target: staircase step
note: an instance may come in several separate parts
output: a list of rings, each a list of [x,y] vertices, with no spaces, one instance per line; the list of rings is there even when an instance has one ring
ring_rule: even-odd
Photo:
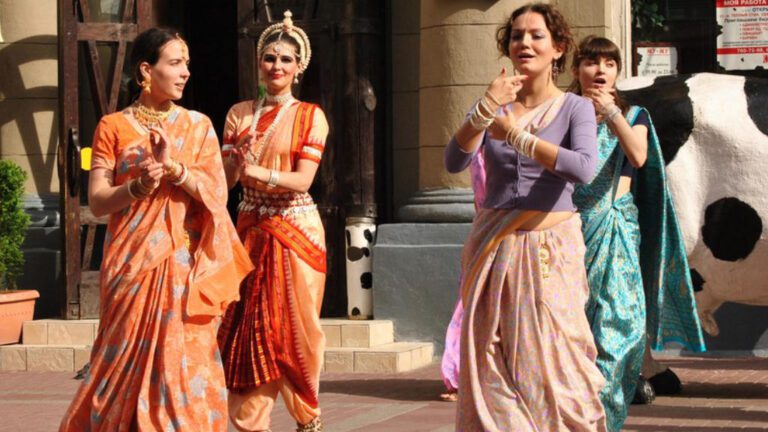
[[[433,357],[433,347],[432,343],[406,342],[394,342],[394,326],[391,320],[374,320],[320,319],[321,325],[326,337],[326,347],[323,365],[326,372],[356,373],[395,373],[413,370],[431,364]],[[16,345],[0,346],[0,372],[25,371],[60,371],[73,372],[79,370],[88,360],[92,346],[98,330],[99,321],[95,319],[75,320],[45,319],[25,322],[23,327],[22,344]]]
[[[82,345],[41,345],[17,344],[13,345],[0,346],[0,372],[71,372],[79,370],[88,362],[92,346]]]
[[[325,348],[324,372],[345,373],[364,373],[379,374],[405,372],[417,369],[432,363],[433,359],[433,347],[432,343],[408,342],[395,342],[377,346],[372,348]]]
[[[99,320],[95,319],[85,320],[70,320],[45,319],[41,320],[27,321],[23,324],[22,339],[23,345],[57,345],[61,346],[70,345],[92,345],[97,333]]]
[[[326,337],[326,348],[368,348],[388,344],[394,342],[394,326],[391,320],[362,320],[332,319],[320,319],[321,325]]]

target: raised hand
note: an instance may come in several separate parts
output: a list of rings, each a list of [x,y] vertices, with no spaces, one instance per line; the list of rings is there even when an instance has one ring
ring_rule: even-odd
[[[515,101],[518,92],[522,87],[522,82],[527,79],[527,75],[508,75],[505,67],[502,69],[500,73],[490,84],[487,89],[487,93],[493,102],[503,106]]]
[[[150,142],[152,149],[152,153],[155,160],[162,165],[167,165],[172,161],[171,154],[172,149],[170,137],[161,125],[154,125],[149,127],[150,138]]]
[[[615,89],[608,90],[601,88],[589,88],[583,91],[583,95],[592,101],[594,107],[597,113],[605,113],[613,106],[615,106]]]
[[[493,124],[487,129],[492,138],[499,140],[505,140],[509,131],[517,127],[517,121],[512,111],[505,106],[502,114],[495,116]]]
[[[140,173],[139,181],[146,187],[154,189],[158,186],[164,174],[163,164],[150,157],[139,163]]]

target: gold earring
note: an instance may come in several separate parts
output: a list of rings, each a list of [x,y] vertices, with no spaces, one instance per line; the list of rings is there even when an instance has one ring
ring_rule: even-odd
[[[141,88],[142,86],[142,91],[146,93],[151,93],[151,80],[148,76],[147,78],[143,80],[140,84]]]

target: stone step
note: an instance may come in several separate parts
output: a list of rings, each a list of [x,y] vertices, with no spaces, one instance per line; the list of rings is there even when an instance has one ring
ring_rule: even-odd
[[[431,343],[400,342],[381,345],[373,348],[326,348],[323,368],[324,372],[385,374],[410,371],[430,364],[433,359],[433,347]],[[17,345],[0,346],[0,372],[76,372],[89,361],[91,346],[83,345]]]
[[[358,373],[385,374],[411,371],[431,364],[433,360],[433,347],[432,343],[412,342],[394,342],[370,348],[326,348],[324,362],[324,371],[338,373]]]
[[[321,319],[321,325],[326,337],[326,346],[330,348],[367,348],[392,343],[394,339],[394,327],[392,321],[378,320],[359,321],[342,319]],[[49,344],[64,345],[92,345],[97,333],[99,320],[95,319],[85,320],[67,320],[45,319],[25,322],[23,328],[22,343],[26,345],[45,345]]]
[[[326,337],[326,348],[367,348],[394,343],[394,326],[392,321],[384,320],[360,320],[334,319],[320,319],[321,325]]]
[[[95,319],[83,320],[71,320],[44,319],[24,322],[22,333],[22,345],[55,345],[59,346],[82,345],[92,345],[97,333],[99,320]]]
[[[72,372],[77,371],[89,361],[91,346],[87,345],[17,345],[0,346],[0,372]]]

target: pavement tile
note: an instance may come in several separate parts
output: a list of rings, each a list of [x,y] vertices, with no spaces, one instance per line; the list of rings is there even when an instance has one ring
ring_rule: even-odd
[[[658,397],[652,406],[632,406],[624,430],[639,432],[683,432],[768,431],[768,359],[752,358],[686,358],[663,359],[683,379],[684,387],[682,395],[675,397]],[[439,373],[439,363],[406,373],[381,375],[342,373],[324,373],[321,384],[321,405],[327,432],[454,432],[455,404],[438,401],[437,397],[444,388]],[[46,372],[0,373],[0,432],[46,432],[55,430],[79,383],[72,379],[72,373]],[[273,417],[274,432],[294,431],[296,427],[282,403],[278,402]]]

